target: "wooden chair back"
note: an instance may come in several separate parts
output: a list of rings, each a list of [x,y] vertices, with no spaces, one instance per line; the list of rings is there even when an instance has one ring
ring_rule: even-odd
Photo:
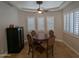
[[[49,38],[48,43],[49,47],[50,45],[54,45],[55,41],[55,36],[53,30],[50,30],[49,33]]]
[[[33,40],[30,34],[27,34],[27,39],[30,47],[31,45],[32,47]]]
[[[32,36],[36,36],[36,31],[33,30],[31,33]]]

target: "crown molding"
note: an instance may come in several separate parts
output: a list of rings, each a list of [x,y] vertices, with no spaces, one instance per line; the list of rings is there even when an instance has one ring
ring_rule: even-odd
[[[47,9],[47,10],[52,11],[57,11],[61,10],[71,3],[73,1],[64,1],[59,7]],[[12,7],[14,7],[18,9],[19,10],[24,11],[28,11],[32,12],[33,11],[37,11],[35,10],[34,10],[26,8],[20,8],[16,6],[15,6],[8,1],[5,1],[7,2],[3,2],[5,3]]]

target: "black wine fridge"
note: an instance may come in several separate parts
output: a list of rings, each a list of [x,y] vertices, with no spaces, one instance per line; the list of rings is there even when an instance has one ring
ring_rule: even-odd
[[[23,27],[17,27],[13,28],[6,28],[7,43],[8,53],[17,53],[21,51],[24,47],[24,32]]]

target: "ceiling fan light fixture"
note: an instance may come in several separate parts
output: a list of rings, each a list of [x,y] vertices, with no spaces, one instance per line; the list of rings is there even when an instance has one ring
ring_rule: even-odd
[[[37,10],[37,12],[40,14],[42,14],[42,9],[41,11],[39,7]]]
[[[41,14],[44,12],[40,9],[40,4],[44,3],[41,1],[36,1],[39,6],[39,8],[37,10],[38,13]]]
[[[40,10],[37,12],[40,14],[44,13]]]

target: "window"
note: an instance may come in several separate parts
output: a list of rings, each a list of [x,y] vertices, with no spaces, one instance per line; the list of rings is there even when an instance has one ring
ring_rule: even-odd
[[[35,29],[35,18],[31,16],[27,18],[29,19],[27,21],[28,25],[28,31],[36,30]]]
[[[74,14],[74,34],[78,35],[79,31],[79,11],[75,11]]]
[[[37,19],[38,23],[37,21],[38,25],[38,31],[44,31],[45,29],[45,28],[44,24],[45,26],[44,17],[38,17],[38,21]]]
[[[47,16],[47,26],[48,32],[50,30],[54,30],[54,17],[49,16],[48,18]]]
[[[69,17],[69,13],[67,13],[66,20],[66,27],[67,25],[66,29],[68,33],[69,31],[69,27],[70,23],[69,25],[70,20]]]
[[[54,30],[54,17],[50,16],[45,17],[43,16],[37,16],[39,17],[33,16],[29,16],[27,20],[27,27],[28,31],[36,30],[39,31],[43,31],[44,32],[48,30],[49,31],[50,30]]]
[[[72,33],[76,35],[79,35],[79,9],[75,10],[72,12],[66,14],[65,12],[64,16],[64,31],[67,32]]]
[[[73,21],[74,21],[73,18],[73,12],[71,12],[70,15],[70,33],[73,33],[73,24],[74,26]]]

